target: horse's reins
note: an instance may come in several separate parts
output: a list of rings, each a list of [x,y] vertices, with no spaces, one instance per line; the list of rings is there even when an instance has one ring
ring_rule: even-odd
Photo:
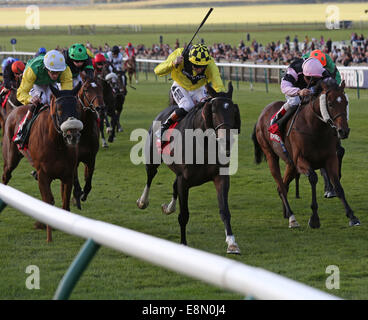
[[[102,96],[98,95],[96,95],[91,99],[93,100],[89,101],[87,96],[84,90],[83,91],[83,99],[84,97],[87,101],[88,105],[87,107],[85,103],[84,103],[80,96],[78,94],[78,100],[82,106],[83,110],[91,110],[91,111],[96,113],[97,111],[95,110],[93,102],[99,97],[101,97],[102,100]]]

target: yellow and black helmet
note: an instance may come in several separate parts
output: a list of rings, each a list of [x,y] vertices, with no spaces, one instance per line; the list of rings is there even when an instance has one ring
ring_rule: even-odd
[[[205,45],[199,44],[197,44],[192,47],[189,53],[189,60],[192,64],[201,66],[205,66],[209,64],[211,60],[211,57],[208,49]]]

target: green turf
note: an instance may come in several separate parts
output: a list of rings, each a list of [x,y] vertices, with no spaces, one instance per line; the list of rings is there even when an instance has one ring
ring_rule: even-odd
[[[289,230],[287,220],[283,219],[281,202],[276,191],[276,186],[265,163],[258,165],[254,164],[253,146],[250,138],[254,123],[262,109],[269,102],[283,98],[277,85],[271,85],[267,94],[264,85],[256,84],[252,92],[248,83],[241,83],[234,93],[234,101],[239,104],[242,122],[242,131],[239,141],[239,171],[232,177],[229,199],[234,234],[242,252],[241,256],[227,256],[224,229],[218,213],[217,200],[213,184],[209,183],[191,190],[189,204],[190,218],[187,230],[188,246],[203,250],[241,262],[266,269],[346,299],[366,299],[368,283],[367,270],[368,256],[367,249],[366,191],[368,186],[366,177],[367,159],[366,128],[368,92],[362,90],[360,101],[356,97],[356,91],[347,90],[350,97],[350,119],[351,133],[349,139],[342,142],[346,152],[343,164],[342,182],[347,198],[357,217],[361,218],[362,226],[350,228],[342,206],[338,199],[323,199],[322,177],[317,187],[321,227],[318,231],[308,228],[307,223],[311,213],[310,205],[311,199],[310,186],[305,177],[301,179],[301,199],[294,199],[294,184],[290,189],[290,203],[301,226],[299,230]],[[73,212],[152,235],[178,243],[181,239],[176,213],[166,216],[161,213],[160,205],[170,200],[174,175],[168,168],[162,167],[152,185],[149,208],[140,211],[135,204],[145,185],[145,170],[143,165],[134,166],[130,161],[130,151],[135,142],[129,141],[130,132],[137,128],[148,128],[155,115],[166,106],[170,81],[148,79],[142,74],[136,90],[129,90],[122,118],[125,131],[106,149],[99,149],[92,191],[81,212],[73,206]],[[61,278],[84,242],[80,238],[57,231],[53,232],[54,242],[47,244],[45,231],[33,230],[33,220],[8,206],[0,215],[0,299],[51,299]],[[210,286],[204,283],[146,263],[107,248],[101,248],[71,295],[71,299],[242,299],[242,296]],[[40,199],[37,183],[30,175],[31,167],[24,158],[13,176],[9,185]],[[28,265],[37,265],[40,270],[40,290],[28,290],[24,284],[28,275],[24,272]],[[325,284],[327,278],[326,267],[334,264],[340,268],[340,290],[327,290]],[[61,206],[59,181],[54,181],[53,186],[56,205]]]

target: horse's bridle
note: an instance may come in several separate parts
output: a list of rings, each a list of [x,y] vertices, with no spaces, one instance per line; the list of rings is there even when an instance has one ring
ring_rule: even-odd
[[[326,123],[329,124],[332,129],[336,131],[337,131],[337,127],[335,126],[334,121],[338,118],[345,115],[346,117],[346,112],[342,112],[336,115],[332,118],[331,118],[330,114],[326,108],[326,110],[329,116],[329,119],[325,122],[325,120],[314,111],[314,102],[316,99],[312,101],[312,107],[313,112],[317,118],[321,120],[321,121]],[[332,90],[328,89],[325,93],[326,105],[328,102],[328,93]]]
[[[233,103],[231,99],[227,97],[223,97],[219,96],[220,97],[215,97],[211,99],[208,103],[210,103],[212,107],[212,102],[218,100],[222,99],[227,100],[232,103]],[[214,128],[214,130],[217,134],[217,132],[222,126],[226,126],[228,128],[232,127],[229,125],[231,124],[225,123],[227,122],[223,122],[221,123]]]
[[[55,130],[60,134],[63,134],[62,130],[60,128],[60,121],[58,115],[54,113],[55,114],[51,114],[51,115]],[[76,102],[77,100],[76,96],[68,95],[66,96],[62,96],[55,99],[55,104],[63,99],[70,98],[68,99],[72,98],[75,99]]]
[[[98,95],[96,95],[89,101],[84,89],[82,91],[82,99],[79,94],[78,96],[78,100],[80,103],[84,111],[85,110],[89,110],[96,113],[97,112],[94,106],[93,102],[99,97],[102,99],[103,99],[102,96]],[[85,98],[87,102],[88,106],[83,102],[83,98]]]

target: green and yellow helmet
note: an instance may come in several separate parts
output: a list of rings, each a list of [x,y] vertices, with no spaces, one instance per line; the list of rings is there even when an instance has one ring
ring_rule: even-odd
[[[73,60],[81,61],[86,60],[87,60],[89,56],[88,57],[87,51],[84,45],[82,44],[77,44],[79,43],[75,44],[74,44],[69,48],[68,53],[69,57]]]
[[[208,49],[205,45],[199,44],[197,44],[192,47],[189,53],[189,60],[192,64],[201,66],[205,66],[209,64],[211,60],[211,57]]]

